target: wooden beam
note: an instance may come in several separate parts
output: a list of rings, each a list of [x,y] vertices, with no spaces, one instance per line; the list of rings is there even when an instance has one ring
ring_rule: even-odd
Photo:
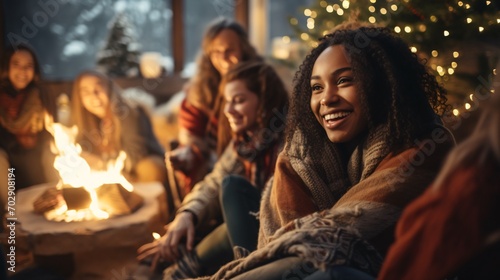
[[[235,4],[235,9],[234,11],[235,15],[235,20],[241,24],[247,31],[248,33],[249,23],[249,4],[248,0],[234,0],[236,5]]]
[[[4,21],[5,19],[5,13],[3,5],[3,1],[0,1],[0,53],[4,53],[5,44],[4,39],[5,34],[6,34]]]
[[[184,17],[183,0],[171,0],[172,14],[173,12],[172,23],[172,45],[174,65],[174,73],[179,73],[183,70],[184,64],[184,46],[185,42],[184,37]]]

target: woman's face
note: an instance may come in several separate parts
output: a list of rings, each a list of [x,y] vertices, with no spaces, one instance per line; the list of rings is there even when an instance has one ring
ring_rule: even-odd
[[[87,75],[89,76],[83,76],[80,80],[78,87],[81,97],[82,103],[86,110],[93,114],[101,119],[105,117],[108,111],[109,105],[109,100],[108,87],[106,82],[100,78],[95,76]]]
[[[34,60],[32,56],[28,51],[24,50],[15,51],[9,62],[9,69],[8,73],[9,79],[13,86],[17,90],[21,90],[27,87],[28,84],[33,80],[35,73],[35,64]]]
[[[240,44],[240,40],[237,34],[232,30],[228,29],[224,29],[212,40],[209,51],[210,57],[211,62],[218,72],[222,75],[226,74],[228,70],[232,65],[236,64],[241,60],[242,56],[242,52]]]
[[[310,83],[312,91],[310,103],[311,108],[316,118],[324,129],[330,141],[334,143],[343,143],[352,140],[367,128],[367,118],[361,107],[360,97],[356,89],[356,85],[353,77],[351,65],[347,57],[344,47],[340,45],[335,45],[327,48],[319,55],[313,67]]]
[[[240,80],[236,80],[227,83],[224,88],[224,94],[225,102],[224,113],[228,120],[232,131],[235,133],[242,133],[252,128],[257,122],[257,113],[259,102],[259,97],[254,93],[248,90],[244,82]]]

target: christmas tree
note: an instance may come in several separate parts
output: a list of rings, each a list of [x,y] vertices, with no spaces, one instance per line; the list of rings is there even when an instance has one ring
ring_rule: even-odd
[[[493,91],[487,86],[483,86],[480,90],[478,85],[491,83],[492,75],[496,75],[496,66],[500,56],[500,1],[470,0],[436,0],[432,1],[414,0],[339,0],[329,1],[321,0],[308,7],[303,7],[301,12],[306,16],[306,26],[300,24],[298,18],[290,18],[290,23],[299,38],[311,47],[317,46],[317,40],[327,33],[337,25],[348,20],[354,13],[359,21],[385,26],[397,32],[411,47],[411,51],[428,60],[427,64],[435,73],[437,80],[442,83],[448,90],[450,103],[454,108],[452,113],[456,116],[466,113],[473,107],[474,96],[482,93],[477,91]]]
[[[105,47],[97,54],[97,61],[98,67],[104,70],[109,75],[113,77],[124,76],[137,76],[139,72],[139,50],[140,46],[136,41],[133,30],[126,17],[124,14],[119,14],[111,22],[110,33]]]

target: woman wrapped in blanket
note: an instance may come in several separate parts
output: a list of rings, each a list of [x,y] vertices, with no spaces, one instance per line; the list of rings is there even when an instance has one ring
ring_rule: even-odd
[[[352,26],[341,28],[325,36],[306,58],[296,75],[288,122],[285,146],[278,158],[272,187],[264,190],[260,212],[259,248],[247,257],[228,263],[210,279],[302,279],[312,277],[334,278],[338,268],[346,273],[354,272],[348,279],[362,279],[359,274],[377,275],[383,258],[393,239],[394,227],[404,207],[423,192],[436,175],[445,156],[454,143],[453,136],[441,124],[439,116],[447,111],[445,91],[405,43],[388,29],[376,27]]]
[[[259,209],[261,193],[267,180],[273,175],[276,161],[285,127],[284,123],[288,104],[288,95],[283,83],[273,68],[262,62],[241,62],[229,70],[221,82],[220,93],[223,97],[222,110],[223,115],[219,116],[219,134],[227,134],[224,129],[229,128],[233,132],[228,147],[218,146],[224,151],[211,173],[204,177],[185,198],[174,220],[166,226],[167,232],[159,241],[144,245],[139,250],[139,260],[154,254],[176,263],[165,270],[163,279],[181,279],[203,275],[212,269],[211,273],[223,264],[233,258],[233,245],[254,251],[257,243],[259,225],[256,217],[250,213],[257,213]],[[197,235],[200,228],[212,220],[216,219],[222,215],[224,223],[208,234],[193,250],[196,227]]]

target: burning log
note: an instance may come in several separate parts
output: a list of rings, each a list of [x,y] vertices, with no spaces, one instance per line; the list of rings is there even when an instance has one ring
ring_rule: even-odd
[[[41,196],[37,198],[33,204],[34,212],[38,214],[43,214],[48,211],[53,210],[65,205],[67,210],[81,210],[88,209],[91,205],[92,201],[91,194],[83,187],[75,188],[70,186],[66,186],[61,189],[51,188],[47,189]],[[98,205],[100,209],[108,213],[110,217],[115,216],[131,214],[143,205],[144,199],[139,195],[134,192],[129,192],[120,184],[105,184],[96,189]]]
[[[127,191],[121,184],[104,184],[96,190],[100,208],[105,211],[111,216],[130,214],[142,206],[143,202],[143,198],[136,193]]]

